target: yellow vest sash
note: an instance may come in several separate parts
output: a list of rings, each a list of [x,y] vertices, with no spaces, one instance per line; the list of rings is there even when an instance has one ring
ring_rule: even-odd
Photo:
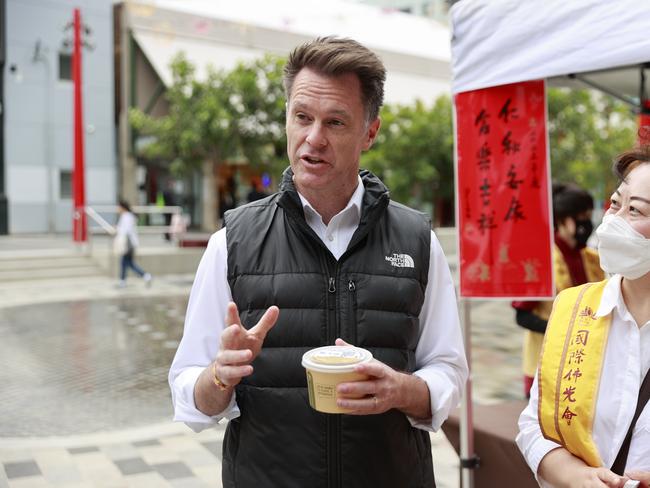
[[[593,467],[602,466],[602,461],[592,437],[592,429],[603,360],[612,314],[599,318],[595,317],[607,280],[597,283],[590,283],[564,290],[556,298],[545,336],[538,373],[539,401],[539,422],[544,437],[558,443]]]

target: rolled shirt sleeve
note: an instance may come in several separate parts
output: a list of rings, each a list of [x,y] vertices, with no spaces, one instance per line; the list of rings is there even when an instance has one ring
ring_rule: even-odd
[[[227,280],[227,257],[226,236],[225,228],[212,235],[198,267],[192,288],[186,314],[183,337],[180,343],[169,372],[169,381],[174,411],[174,421],[182,421],[196,432],[215,425],[223,419],[229,420],[240,416],[234,392],[228,407],[218,415],[208,416],[197,410],[194,400],[194,387],[200,374],[215,358],[219,348],[221,334],[224,328],[227,304],[232,300],[231,293]]]
[[[437,431],[453,409],[458,406],[468,375],[468,368],[459,321],[457,301],[453,282],[447,261],[437,238],[432,231],[428,280],[423,307],[420,314],[420,338],[415,352],[416,368],[414,374],[425,381],[429,389],[432,417],[427,420],[408,418],[413,426],[428,431]]]

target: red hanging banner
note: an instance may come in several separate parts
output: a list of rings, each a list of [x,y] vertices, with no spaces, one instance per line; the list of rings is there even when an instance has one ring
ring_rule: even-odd
[[[551,298],[554,293],[552,270],[552,224],[549,158],[547,146],[546,104],[544,80],[537,80],[460,93],[455,96],[456,136],[456,179],[457,221],[459,235],[460,295],[466,298],[493,298],[530,299]]]

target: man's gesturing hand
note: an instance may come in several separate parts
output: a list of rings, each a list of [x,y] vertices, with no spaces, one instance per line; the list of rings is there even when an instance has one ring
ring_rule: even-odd
[[[268,332],[275,324],[279,315],[279,309],[275,306],[269,307],[256,325],[249,330],[245,329],[241,323],[235,303],[229,302],[227,309],[225,323],[229,325],[222,331],[220,349],[215,360],[214,370],[219,380],[227,386],[233,386],[239,383],[243,377],[250,375],[253,371],[252,362],[260,352],[264,340]]]

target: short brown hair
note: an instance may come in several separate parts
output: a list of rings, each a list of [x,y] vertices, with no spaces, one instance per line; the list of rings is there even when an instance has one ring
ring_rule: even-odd
[[[641,164],[646,164],[650,163],[650,145],[642,145],[642,146],[625,152],[617,156],[613,165],[613,171],[620,181],[624,181],[628,174],[635,168]]]
[[[363,101],[368,121],[376,119],[383,103],[386,72],[385,67],[377,55],[361,44],[352,39],[329,36],[315,39],[299,46],[292,51],[285,66],[283,81],[287,100],[289,100],[294,80],[298,73],[304,68],[309,68],[324,75],[333,76],[352,73],[359,78]]]

